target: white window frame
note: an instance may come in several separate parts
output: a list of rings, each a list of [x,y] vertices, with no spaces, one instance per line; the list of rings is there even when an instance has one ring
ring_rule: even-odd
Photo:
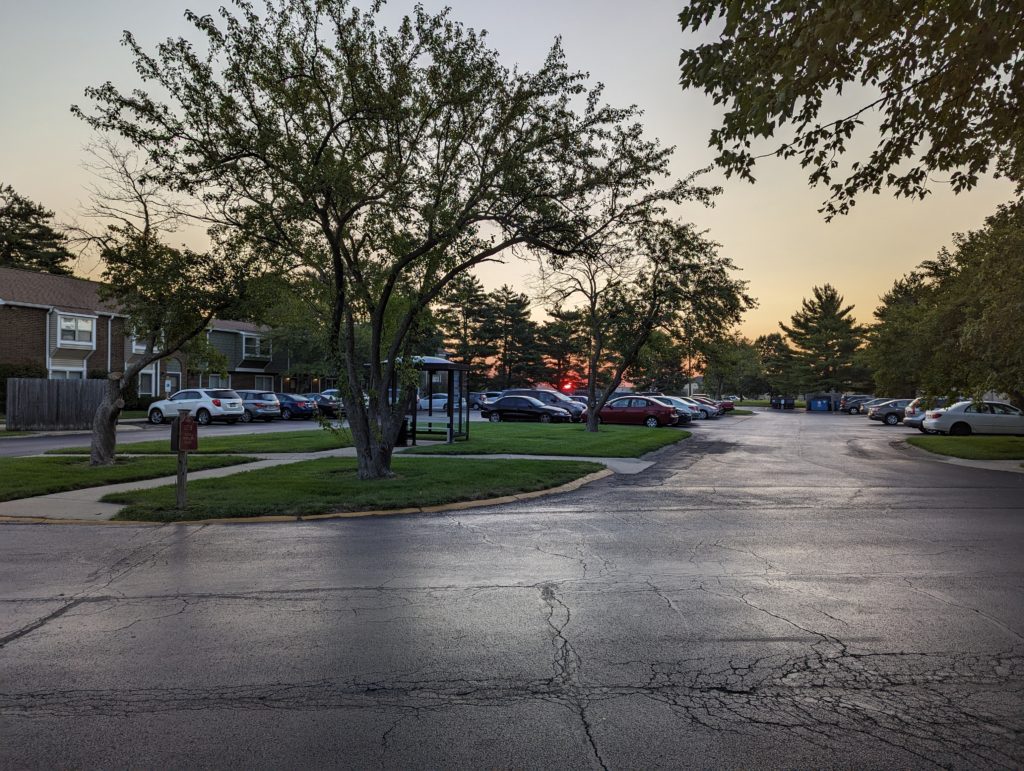
[[[207,382],[206,386],[200,385],[201,388],[220,388],[231,389],[231,376],[229,373],[226,378],[226,384],[221,382],[224,378],[219,374],[214,373],[206,376]],[[216,377],[219,383],[215,384],[211,381]],[[202,377],[200,377],[200,383],[202,383]]]
[[[260,335],[252,334],[243,334],[243,359],[268,359],[272,358],[272,341]],[[253,353],[248,352],[249,340],[255,340],[257,352]]]
[[[57,340],[59,348],[74,348],[95,350],[96,346],[97,326],[97,317],[81,314],[57,313]],[[75,321],[75,333],[76,339],[70,340],[64,338],[64,320]],[[77,336],[82,331],[78,328],[83,320],[89,322],[90,330],[90,339],[86,341],[78,340]]]
[[[255,390],[269,392],[275,392],[274,383],[274,375],[255,375],[254,380]],[[269,381],[270,385],[266,387],[260,386],[261,380],[265,382]]]
[[[85,379],[86,375],[85,371],[80,369],[57,368],[55,369],[50,369],[48,373],[49,379],[61,380],[72,379]],[[74,377],[69,377],[70,375],[74,375]]]
[[[155,363],[143,369],[138,373],[137,380],[137,391],[139,396],[156,396],[163,392],[158,390],[158,375]],[[147,375],[151,377],[151,384],[149,390],[143,390],[142,383],[142,379],[143,375]]]

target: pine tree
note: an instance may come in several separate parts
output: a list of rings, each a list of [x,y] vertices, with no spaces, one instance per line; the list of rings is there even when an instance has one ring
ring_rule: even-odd
[[[61,275],[69,275],[73,272],[67,264],[73,257],[67,248],[67,237],[53,228],[50,223],[55,213],[19,194],[9,185],[0,185],[0,266],[16,268]]]
[[[543,377],[543,361],[536,344],[537,324],[530,319],[530,301],[528,295],[517,293],[507,284],[486,295],[485,318],[482,327],[483,336],[494,348],[494,368],[492,383],[495,387],[505,389],[515,386],[530,384]]]
[[[791,317],[791,325],[779,324],[793,346],[798,383],[808,391],[837,391],[847,390],[863,381],[866,375],[856,366],[855,355],[861,345],[864,328],[858,325],[851,315],[854,305],[844,306],[844,299],[833,286],[827,284],[822,287],[813,287],[813,298],[803,300],[801,309]]]
[[[437,325],[445,346],[452,355],[451,359],[470,365],[469,380],[471,389],[481,389],[486,383],[486,360],[495,353],[493,345],[485,339],[484,325],[487,318],[487,296],[479,280],[470,274],[464,274],[454,281],[434,310]]]

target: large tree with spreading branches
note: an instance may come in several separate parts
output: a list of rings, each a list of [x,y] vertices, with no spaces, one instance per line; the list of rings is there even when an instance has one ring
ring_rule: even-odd
[[[361,479],[389,477],[392,451],[416,379],[412,367],[416,341],[431,303],[462,273],[519,245],[569,252],[580,239],[579,226],[560,202],[616,179],[635,187],[651,165],[632,110],[607,107],[582,74],[570,70],[557,42],[536,71],[509,70],[482,35],[455,22],[446,11],[435,14],[418,7],[392,31],[378,24],[379,2],[363,13],[346,0],[269,0],[261,11],[240,0],[233,10],[221,9],[219,18],[188,13],[199,39],[170,39],[149,52],[129,33],[124,37],[145,87],[126,92],[109,83],[86,91],[94,107],[76,111],[99,129],[116,132],[142,149],[159,168],[161,181],[201,201],[218,237],[239,238],[297,270],[323,277],[333,294],[329,338],[340,366]],[[394,406],[392,383],[402,383],[404,394]],[[364,329],[369,346],[356,345]]]

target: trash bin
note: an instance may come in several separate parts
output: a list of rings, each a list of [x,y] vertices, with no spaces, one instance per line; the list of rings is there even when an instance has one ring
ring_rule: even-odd
[[[395,444],[395,446],[403,447],[408,446],[409,438],[409,417],[407,416],[403,418],[403,419]]]

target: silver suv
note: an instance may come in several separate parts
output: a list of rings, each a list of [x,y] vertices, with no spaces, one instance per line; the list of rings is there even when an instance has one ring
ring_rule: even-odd
[[[239,390],[238,393],[243,402],[244,413],[241,418],[242,422],[247,423],[257,419],[262,419],[267,422],[281,417],[281,408],[280,401],[275,392],[244,390]]]

